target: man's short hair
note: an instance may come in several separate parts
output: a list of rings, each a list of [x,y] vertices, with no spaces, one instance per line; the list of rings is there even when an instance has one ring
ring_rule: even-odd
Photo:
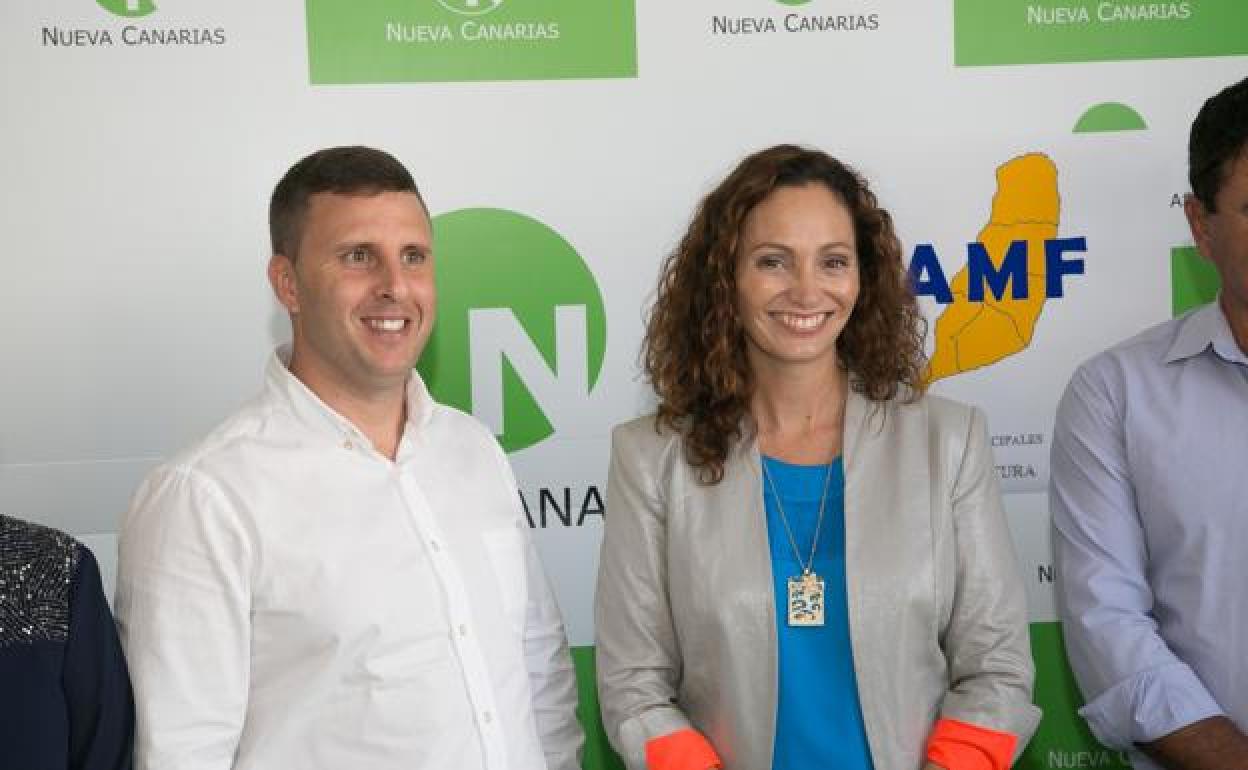
[[[282,254],[294,260],[299,246],[310,196],[320,193],[331,193],[345,195],[374,195],[385,192],[411,192],[424,203],[413,177],[397,159],[385,151],[363,146],[344,146],[319,150],[294,164],[276,185],[269,205],[269,226],[273,254]]]
[[[1206,101],[1193,122],[1189,144],[1189,180],[1193,193],[1210,213],[1216,210],[1216,196],[1233,165],[1248,145],[1248,77],[1226,88]]]

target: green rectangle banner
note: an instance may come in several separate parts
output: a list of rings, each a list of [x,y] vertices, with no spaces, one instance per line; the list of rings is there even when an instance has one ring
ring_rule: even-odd
[[[1220,288],[1220,277],[1212,263],[1202,257],[1195,247],[1176,247],[1171,250],[1172,313],[1177,316],[1199,305],[1214,301]]]
[[[633,77],[637,74],[635,0],[380,0],[306,0],[310,77],[312,84],[341,84]]]
[[[970,66],[1174,58],[1248,54],[1248,3],[1243,0],[1188,0],[1167,2],[1132,0],[955,0],[955,63],[959,66]]]
[[[1031,644],[1036,667],[1035,701],[1044,713],[1038,729],[1015,766],[1019,770],[1058,770],[1062,768],[1104,768],[1108,770],[1131,770],[1130,760],[1125,754],[1110,750],[1099,744],[1077,712],[1084,704],[1065,655],[1063,636],[1059,622],[1031,623]]]
[[[582,764],[583,770],[624,770],[625,766],[620,758],[611,750],[601,719],[596,687],[594,649],[591,645],[584,647],[572,647],[571,652],[576,672],[578,688],[578,701],[577,716],[585,732],[585,742]]]

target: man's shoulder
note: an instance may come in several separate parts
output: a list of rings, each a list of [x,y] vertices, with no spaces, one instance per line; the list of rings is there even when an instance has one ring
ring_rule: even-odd
[[[220,474],[223,467],[234,467],[241,453],[263,441],[273,433],[277,406],[261,395],[257,395],[219,423],[202,437],[179,450],[153,470],[153,476],[172,475],[191,475],[201,477],[212,477]]]
[[[1131,336],[1090,357],[1079,366],[1079,374],[1085,377],[1092,376],[1103,380],[1160,371],[1164,366],[1167,354],[1174,342],[1187,316],[1185,315],[1158,323]]]
[[[1112,423],[1123,422],[1131,414],[1146,415],[1166,408],[1170,401],[1163,395],[1170,392],[1177,372],[1168,363],[1176,342],[1190,317],[1190,313],[1151,326],[1088,358],[1076,368],[1058,406],[1056,421],[1058,428],[1087,421],[1089,415],[1099,415]],[[1131,405],[1136,402],[1148,404],[1147,410],[1135,410]]]
[[[443,427],[467,430],[477,434],[491,435],[489,430],[479,418],[454,406],[430,399],[429,403],[432,413],[431,420]]]
[[[498,442],[493,432],[478,418],[453,406],[431,400],[431,415],[426,425],[434,434],[439,443],[443,443],[449,438],[479,448],[498,448]]]

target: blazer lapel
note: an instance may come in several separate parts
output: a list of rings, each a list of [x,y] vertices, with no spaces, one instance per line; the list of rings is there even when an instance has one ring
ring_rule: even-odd
[[[880,458],[879,453],[886,422],[890,417],[890,405],[873,402],[851,389],[847,399],[844,427],[842,459],[845,473],[844,505],[845,517],[845,558],[848,622],[859,701],[864,717],[868,742],[873,756],[888,756],[880,736],[872,730],[882,706],[877,695],[887,676],[879,664],[885,662],[877,647],[888,642],[888,629],[881,626],[877,603],[883,598],[876,595],[879,584],[875,573],[881,567],[873,561],[879,556],[880,522],[873,510],[888,494],[876,485],[892,483],[879,466],[882,460],[891,466],[903,458]]]
[[[896,715],[890,697],[901,687],[918,687],[916,679],[926,672],[935,632],[931,508],[932,488],[929,429],[925,404],[874,403],[852,392],[846,409],[845,450],[846,573],[850,634],[858,692],[873,756],[893,756],[899,733],[892,723]]]
[[[770,767],[774,742],[778,673],[778,651],[775,598],[772,588],[772,568],[762,492],[761,460],[755,436],[747,432],[748,439],[739,443],[727,458],[724,481],[710,488],[721,511],[741,516],[741,520],[722,527],[721,559],[725,568],[724,579],[750,597],[734,622],[734,636],[742,654],[734,655],[736,670],[730,673],[741,683],[738,693],[744,701],[736,705],[743,717],[734,730],[750,733],[748,739],[734,743],[748,750],[726,761],[730,766],[752,768]],[[756,752],[754,756],[744,756],[750,751]]]

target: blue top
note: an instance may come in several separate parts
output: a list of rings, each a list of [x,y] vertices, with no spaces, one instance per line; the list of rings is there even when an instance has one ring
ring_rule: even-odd
[[[849,635],[845,564],[843,470],[840,458],[829,465],[798,466],[764,456],[763,467],[774,483],[803,560],[808,558],[826,478],[828,485],[827,501],[814,560],[814,570],[825,583],[825,625],[816,627],[790,627],[787,622],[788,578],[801,575],[801,568],[785,529],[767,475],[762,478],[775,593],[778,652],[778,688],[777,719],[772,770],[833,767],[839,770],[869,770],[873,767],[860,708]]]
[[[1248,355],[1238,347],[1224,314],[1216,302],[1152,328],[1091,359],[1077,370],[1058,407],[1052,446],[1050,502],[1063,629],[1070,661],[1088,703],[1081,711],[1097,737],[1110,746],[1128,749],[1137,768],[1157,768],[1131,744],[1150,741],[1195,721],[1225,712],[1242,730],[1248,726],[1248,606],[1241,597],[1248,580],[1248,400]]]

